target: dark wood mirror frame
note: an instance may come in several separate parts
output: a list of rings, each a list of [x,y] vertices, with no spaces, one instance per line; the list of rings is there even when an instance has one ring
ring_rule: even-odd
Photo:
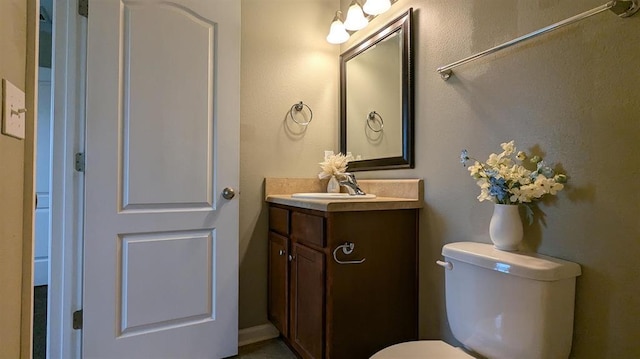
[[[389,169],[414,168],[414,64],[412,40],[412,25],[413,9],[411,8],[400,16],[387,24],[373,34],[343,53],[340,57],[340,152],[346,154],[348,150],[347,143],[347,100],[346,65],[347,61],[355,57],[396,32],[402,30],[401,36],[402,48],[402,97],[402,156],[361,160],[349,162],[348,171],[384,170]]]

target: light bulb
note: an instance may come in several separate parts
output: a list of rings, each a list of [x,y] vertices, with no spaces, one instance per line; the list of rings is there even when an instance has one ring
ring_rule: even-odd
[[[346,42],[350,36],[347,32],[339,14],[342,12],[337,11],[335,16],[332,22],[330,27],[330,31],[326,38],[327,41],[332,44],[338,44]]]
[[[378,15],[383,13],[387,11],[391,6],[391,0],[367,0],[363,7],[364,12],[370,15]]]
[[[344,24],[346,30],[355,31],[359,30],[363,28],[368,24],[368,20],[365,17],[361,7],[356,0],[353,0],[350,5],[347,14]]]

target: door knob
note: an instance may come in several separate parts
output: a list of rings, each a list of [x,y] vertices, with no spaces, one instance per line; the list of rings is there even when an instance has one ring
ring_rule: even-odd
[[[235,190],[229,187],[227,187],[223,189],[222,194],[223,198],[229,200],[231,200],[235,195]]]

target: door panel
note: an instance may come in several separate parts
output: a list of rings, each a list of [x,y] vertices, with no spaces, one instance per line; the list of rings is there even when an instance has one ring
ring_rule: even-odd
[[[294,346],[305,359],[318,359],[323,358],[324,326],[324,274],[325,262],[323,253],[294,242],[292,248],[293,261],[291,271],[292,284],[291,295],[291,336]]]
[[[123,40],[123,134],[122,142],[123,209],[140,209],[161,210],[165,208],[204,208],[212,206],[212,181],[214,149],[213,144],[213,86],[215,79],[213,70],[214,54],[215,23],[175,4],[161,4],[154,6],[133,4],[124,7]],[[185,89],[189,89],[188,96],[184,94]]]
[[[237,354],[238,230],[238,200],[224,200],[219,194],[224,187],[238,187],[239,102],[239,45],[240,21],[239,2],[235,0],[126,1],[118,0],[92,0],[89,7],[87,58],[87,95],[83,314],[83,358],[221,358]]]
[[[212,294],[212,274],[214,268],[212,248],[215,248],[214,237],[215,231],[193,231],[191,232],[179,232],[121,235],[119,239],[122,255],[119,266],[121,275],[120,282],[121,293],[119,314],[121,335],[129,335],[151,330],[161,330],[173,326],[190,324],[215,318]],[[179,261],[175,253],[179,253],[188,257],[188,262]]]

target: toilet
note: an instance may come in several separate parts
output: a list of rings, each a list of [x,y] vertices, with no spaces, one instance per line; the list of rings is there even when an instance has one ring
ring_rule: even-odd
[[[385,348],[373,355],[371,359],[415,359],[419,358],[440,359],[484,358],[495,359],[533,359],[568,358],[571,350],[573,327],[576,277],[581,274],[581,267],[575,263],[534,253],[500,251],[489,244],[471,242],[459,242],[445,245],[441,251],[445,261],[436,261],[445,271],[445,289],[447,318],[453,335],[463,346],[465,350],[450,345],[442,341],[417,341],[402,343]]]

